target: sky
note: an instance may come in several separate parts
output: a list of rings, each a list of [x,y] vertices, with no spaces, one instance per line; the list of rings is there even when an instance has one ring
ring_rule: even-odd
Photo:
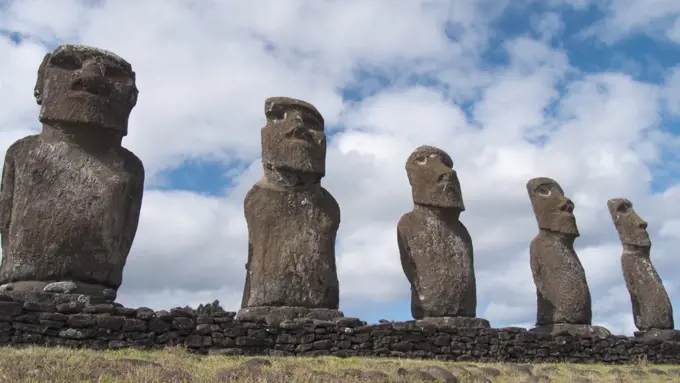
[[[532,177],[546,176],[557,180],[573,202],[580,234],[574,245],[586,272],[593,300],[593,323],[624,335],[636,331],[620,264],[621,246],[606,205],[608,198],[629,197],[639,215],[649,222],[653,261],[677,310],[680,306],[680,41],[680,2],[673,0],[213,0],[102,1],[0,0],[0,150],[4,151],[14,140],[41,131],[33,89],[42,56],[62,43],[88,44],[113,51],[132,63],[140,93],[123,145],[142,159],[146,169],[146,185],[139,227],[125,270],[118,300],[126,306],[161,309],[220,300],[226,310],[237,311],[242,294],[247,254],[247,229],[243,212],[243,197],[262,174],[259,131],[265,124],[264,99],[273,96],[288,96],[313,103],[324,116],[328,136],[327,169],[322,184],[339,201],[342,218],[335,247],[343,313],[369,321],[411,319],[409,285],[401,268],[396,238],[396,222],[413,207],[405,168],[406,157],[418,146],[430,143],[450,153],[458,174],[467,211],[460,214],[473,239],[478,298],[477,314],[497,327],[512,325],[532,327],[536,313],[536,297],[529,264],[529,243],[539,231],[524,184]]]

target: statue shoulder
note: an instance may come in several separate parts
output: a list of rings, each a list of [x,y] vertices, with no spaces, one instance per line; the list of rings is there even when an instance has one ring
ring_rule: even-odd
[[[118,153],[123,161],[123,166],[124,172],[128,174],[132,183],[143,187],[145,179],[145,169],[143,163],[139,157],[138,157],[132,152],[125,148],[121,147]]]
[[[399,221],[398,220],[397,228],[399,235],[403,237],[404,239],[411,236],[415,229],[422,221],[421,217],[415,211],[411,211],[402,215]]]
[[[339,213],[340,209],[339,205],[337,201],[331,193],[323,187],[320,187],[322,195],[322,201],[326,207],[327,206],[330,209]]]
[[[16,141],[8,147],[6,154],[6,158],[14,157],[19,156],[23,153],[38,145],[39,137],[38,135],[30,135],[20,139]]]
[[[256,183],[249,189],[244,198],[244,208],[247,210],[262,196],[266,193],[266,189]]]

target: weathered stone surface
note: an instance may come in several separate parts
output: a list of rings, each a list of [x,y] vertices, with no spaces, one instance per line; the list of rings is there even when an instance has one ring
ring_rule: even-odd
[[[653,329],[674,329],[674,322],[672,305],[663,283],[651,261],[650,257],[651,241],[647,232],[647,223],[636,213],[630,200],[622,198],[610,199],[607,203],[612,219],[617,230],[623,247],[621,261],[624,278],[631,299],[634,322],[637,328],[642,331]]]
[[[136,315],[149,309],[116,307],[116,313],[107,313],[104,305],[87,306],[75,305],[66,310],[43,305],[40,309],[53,311],[35,311],[36,305],[19,301],[1,301],[0,306],[0,346],[30,344],[99,349],[117,349],[131,347],[142,349],[157,349],[175,345],[185,346],[189,351],[201,354],[253,356],[257,355],[286,356],[389,357],[433,359],[465,362],[510,363],[504,371],[524,371],[524,376],[536,369],[535,375],[550,375],[550,371],[526,363],[585,363],[629,364],[642,360],[657,364],[680,364],[680,337],[671,330],[651,330],[632,337],[610,335],[606,329],[583,325],[555,325],[552,332],[528,331],[522,328],[453,327],[449,324],[424,321],[393,322],[367,325],[360,321],[350,328],[337,318],[330,320],[299,318],[273,325],[264,322],[233,319],[234,313],[220,313],[192,316],[190,311],[174,310],[157,312],[156,317]],[[500,370],[488,367],[478,368],[472,364],[447,368],[462,381],[489,381],[478,374],[491,377],[502,374]],[[433,371],[422,369],[433,375]]]
[[[634,337],[640,338],[648,342],[653,341],[657,343],[669,341],[680,341],[680,330],[668,329],[652,329],[644,331],[639,331],[634,333]]]
[[[549,334],[554,336],[565,335],[569,335],[577,337],[606,339],[611,336],[611,332],[607,329],[601,326],[597,326],[578,324],[566,324],[562,323],[558,324],[537,326],[536,328],[530,330],[531,332]]]
[[[128,117],[136,102],[138,92],[135,83],[135,75],[129,63],[111,52],[86,46],[63,45],[46,55],[39,69],[35,92],[36,100],[41,107],[39,119],[43,125],[42,133],[20,139],[10,146],[5,157],[0,195],[0,233],[2,237],[2,263],[0,267],[0,282],[4,291],[49,292],[71,294],[86,294],[113,300],[122,281],[123,268],[136,232],[143,191],[144,169],[140,159],[120,145],[127,132]]]
[[[245,321],[266,322],[268,325],[277,326],[286,321],[291,321],[296,319],[317,320],[329,321],[342,318],[344,314],[339,310],[319,308],[315,309],[311,309],[303,307],[294,307],[284,306],[278,307],[266,306],[264,307],[251,307],[243,308],[238,312],[236,317],[240,320]]]
[[[397,229],[398,244],[403,269],[411,285],[411,306],[412,316],[416,319],[427,317],[476,317],[476,284],[474,270],[472,240],[466,228],[459,220],[460,213],[465,210],[458,178],[449,155],[440,149],[430,146],[420,146],[410,155],[406,162],[406,171],[412,190],[414,209],[401,217]]]
[[[39,304],[69,305],[74,306],[90,306],[102,304],[113,304],[113,301],[107,299],[102,297],[97,297],[89,295],[77,294],[54,293],[39,291],[7,291],[2,293],[14,300],[19,301],[31,302]]]
[[[247,271],[242,307],[283,306],[338,309],[339,301],[339,290],[335,259],[335,240],[340,221],[340,210],[335,198],[319,184],[325,173],[326,139],[323,118],[314,106],[303,101],[280,97],[266,99],[265,104],[266,125],[261,132],[264,177],[253,186],[246,196],[244,204],[245,215],[249,232]]]
[[[591,297],[584,269],[574,249],[574,241],[579,235],[573,211],[575,206],[572,201],[565,197],[563,190],[557,182],[549,178],[540,177],[528,180],[527,189],[538,224],[539,233],[530,244],[530,260],[533,280],[537,290],[537,326],[560,324],[591,324],[592,318]]]
[[[464,317],[426,317],[422,319],[415,322],[417,325],[426,324],[431,324],[435,325],[439,327],[447,327],[464,328],[468,327],[485,328],[490,328],[490,324],[488,320],[482,318]]]

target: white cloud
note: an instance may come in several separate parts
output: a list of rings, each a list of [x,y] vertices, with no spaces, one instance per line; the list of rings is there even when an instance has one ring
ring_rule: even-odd
[[[245,171],[234,176],[234,187],[221,197],[191,192],[146,190],[138,234],[124,274],[121,303],[165,308],[220,299],[231,311],[238,308],[245,274],[246,230],[242,204],[245,193],[261,175],[259,130],[264,123],[263,100],[270,96],[290,96],[310,101],[319,108],[328,124],[340,129],[330,138],[326,177],[321,183],[336,197],[343,211],[337,246],[342,305],[350,305],[360,316],[362,307],[410,299],[396,244],[396,221],[413,207],[403,163],[413,149],[422,144],[433,144],[449,152],[458,170],[467,209],[460,218],[473,236],[480,313],[495,325],[530,324],[534,320],[536,299],[529,266],[528,244],[538,231],[525,188],[528,179],[539,176],[555,177],[576,205],[576,216],[582,236],[575,242],[591,285],[595,320],[617,332],[631,332],[630,304],[620,270],[620,246],[605,201],[620,196],[632,199],[638,212],[650,223],[654,260],[672,295],[680,294],[677,277],[668,271],[680,267],[674,253],[677,239],[680,189],[675,175],[667,191],[651,195],[648,188],[676,136],[663,130],[663,103],[677,112],[671,88],[678,88],[673,74],[663,86],[643,83],[621,73],[582,73],[569,62],[569,54],[549,45],[562,27],[558,12],[534,26],[544,36],[537,41],[527,37],[507,38],[501,47],[508,62],[489,64],[483,56],[498,26],[491,24],[508,2],[359,0],[353,1],[209,1],[148,3],[110,0],[93,9],[76,0],[56,7],[47,1],[12,1],[9,10],[0,10],[0,30],[19,31],[29,39],[17,46],[0,36],[0,105],[12,113],[0,113],[0,145],[2,149],[21,136],[38,131],[37,107],[31,95],[37,67],[47,48],[37,42],[79,42],[108,48],[129,60],[137,73],[140,96],[124,144],[143,159],[151,181],[163,170],[171,170],[186,160],[246,161]],[[638,3],[610,3],[611,15],[630,21],[621,28],[644,28],[623,11]],[[384,89],[363,81],[363,71],[390,81]],[[342,101],[347,86],[368,97],[355,101]],[[648,25],[658,12],[644,11]]]
[[[568,5],[579,11],[584,11],[590,6],[596,7],[604,13],[605,17],[588,30],[587,34],[594,36],[608,43],[615,43],[635,33],[643,33],[655,37],[666,38],[680,44],[680,3],[674,0],[558,0],[551,0],[550,5]]]

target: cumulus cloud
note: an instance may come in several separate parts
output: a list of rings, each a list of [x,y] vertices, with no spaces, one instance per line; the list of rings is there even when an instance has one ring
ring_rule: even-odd
[[[636,33],[643,33],[656,38],[669,39],[676,43],[680,43],[680,3],[673,0],[552,0],[548,3],[554,6],[567,6],[582,12],[586,11],[590,8],[596,8],[605,16],[589,27],[585,34],[594,37],[608,43],[616,43]]]
[[[125,270],[120,299],[126,305],[143,305],[159,309],[220,299],[227,309],[237,310],[244,282],[247,232],[242,207],[244,194],[261,175],[259,129],[264,125],[263,100],[270,96],[290,96],[314,103],[324,116],[330,135],[324,186],[337,198],[343,212],[337,243],[337,258],[342,304],[347,314],[361,316],[377,304],[402,305],[404,314],[410,310],[408,284],[401,269],[396,241],[396,221],[413,207],[404,166],[410,151],[422,144],[437,145],[451,154],[460,178],[467,210],[460,217],[473,237],[478,288],[478,313],[496,325],[533,325],[537,303],[529,265],[528,244],[538,231],[525,188],[526,180],[542,175],[556,179],[576,205],[577,222],[582,235],[575,243],[590,283],[595,321],[623,334],[634,331],[629,300],[620,269],[620,245],[605,204],[610,197],[630,197],[640,215],[648,221],[653,244],[652,256],[672,298],[679,296],[676,249],[680,224],[678,172],[666,160],[679,141],[666,114],[680,114],[676,95],[680,77],[670,69],[664,83],[648,83],[616,71],[583,71],[558,40],[565,30],[560,6],[533,18],[518,34],[503,29],[507,1],[432,0],[395,2],[388,0],[192,1],[188,2],[73,1],[25,0],[0,5],[0,148],[4,150],[17,138],[40,131],[32,89],[41,55],[63,42],[85,43],[112,50],[131,62],[137,75],[140,94],[124,144],[146,163],[148,182],[137,236]],[[604,18],[591,25],[595,28],[617,22],[616,38],[650,30],[660,17],[679,11],[672,1],[657,1],[641,8],[642,1],[606,1]],[[225,193],[208,195],[198,187],[161,188],[160,176],[191,163],[221,163],[231,180]],[[590,1],[551,1],[586,11]],[[664,38],[675,40],[672,22]]]

